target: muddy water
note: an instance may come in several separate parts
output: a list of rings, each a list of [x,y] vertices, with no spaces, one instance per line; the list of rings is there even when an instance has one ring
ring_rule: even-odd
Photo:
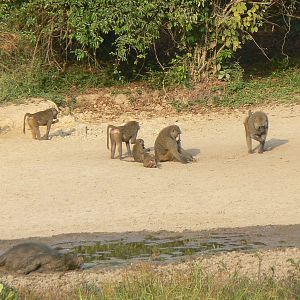
[[[186,231],[180,233],[163,231],[159,232],[150,232],[146,231],[140,232],[110,233],[88,233],[66,234],[45,238],[36,237],[27,239],[17,240],[0,240],[0,254],[13,245],[26,241],[35,241],[44,242],[58,249],[62,252],[73,252],[83,255],[85,262],[83,268],[98,267],[107,267],[120,266],[143,261],[160,262],[170,262],[187,259],[192,256],[198,256],[204,254],[214,254],[222,252],[235,251],[251,251],[290,247],[296,247],[300,248],[300,224],[298,225],[276,226],[261,226],[227,229],[220,229],[196,232]]]

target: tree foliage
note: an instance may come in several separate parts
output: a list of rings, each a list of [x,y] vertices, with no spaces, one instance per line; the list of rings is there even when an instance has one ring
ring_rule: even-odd
[[[2,32],[8,28],[27,37],[33,45],[32,62],[38,56],[43,58],[47,63],[57,65],[60,69],[63,64],[75,59],[80,61],[85,60],[99,62],[104,57],[114,63],[116,69],[124,62],[137,66],[147,60],[151,60],[163,69],[167,67],[180,65],[179,72],[183,77],[188,73],[194,81],[200,80],[208,74],[220,71],[225,60],[230,57],[248,40],[253,39],[253,35],[268,22],[269,18],[280,11],[292,16],[298,3],[296,0],[284,1],[267,0],[263,1],[230,0],[226,1],[218,0],[171,0],[25,0],[4,0],[0,5],[0,24]]]

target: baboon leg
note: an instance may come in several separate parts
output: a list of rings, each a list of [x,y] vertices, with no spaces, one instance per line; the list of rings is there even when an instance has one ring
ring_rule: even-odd
[[[175,158],[169,150],[165,155],[161,155],[158,157],[159,161],[163,162],[166,161],[174,161],[175,159]]]
[[[116,147],[116,142],[111,139],[111,159],[115,159],[114,158]]]
[[[133,135],[131,139],[131,144],[135,144],[137,136],[137,131],[136,134]]]
[[[264,147],[265,141],[261,142],[260,143],[260,147],[259,145],[258,153],[262,154],[264,151]]]
[[[183,163],[187,163],[189,161],[185,156],[178,152],[177,147],[173,147],[175,148],[171,148],[169,151],[170,154],[168,155],[171,155],[173,159],[172,160],[174,161],[178,161]]]
[[[249,127],[248,122],[249,117],[247,117],[244,122],[245,131],[246,135],[246,141],[248,149],[248,153],[251,154],[253,153],[252,148],[252,141],[250,135]]]
[[[32,137],[33,139],[37,139],[37,136],[35,128],[32,126],[33,127],[30,126]]]
[[[119,143],[122,143],[121,138],[120,130],[116,128],[112,128],[110,132],[111,148],[111,158],[114,159],[115,155],[116,146],[118,146],[118,150],[119,148]]]
[[[39,126],[36,126],[35,130],[36,138],[39,140],[41,140],[40,129],[39,131]]]
[[[129,142],[130,141],[126,142],[127,152],[128,156],[132,156],[132,155],[131,151]]]
[[[40,140],[41,138],[39,128],[39,126],[36,121],[32,118],[28,118],[27,122],[31,130],[32,136],[33,139],[37,139]]]
[[[258,153],[263,153],[264,149],[265,142],[266,138],[266,134],[264,134],[260,136],[258,135],[253,135],[251,136],[252,138],[260,143]]]
[[[120,161],[122,158],[122,141],[118,141],[117,145],[118,149],[119,157]]]
[[[53,119],[50,119],[47,123],[47,128],[46,133],[43,137],[43,139],[44,139],[48,140],[49,138],[49,134]]]
[[[181,155],[182,157],[188,161],[194,161],[194,157],[189,153],[183,149],[182,148],[180,149]]]

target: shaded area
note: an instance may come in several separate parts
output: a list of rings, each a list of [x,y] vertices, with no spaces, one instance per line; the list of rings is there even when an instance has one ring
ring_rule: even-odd
[[[4,240],[0,241],[0,254],[12,246],[21,242],[30,241],[36,241],[43,242],[55,247],[62,252],[75,252],[83,255],[85,263],[84,268],[100,266],[109,266],[107,267],[126,265],[137,262],[146,261],[172,262],[204,254],[214,254],[222,252],[235,251],[247,251],[266,250],[278,248],[295,247],[300,247],[300,224],[295,225],[257,226],[238,228],[228,228],[194,232],[190,231],[176,232],[170,232],[166,231],[154,232],[145,231],[139,232],[111,233],[87,233],[65,234],[44,238],[37,237],[18,240]]]
[[[268,151],[272,150],[278,147],[287,143],[288,143],[288,140],[284,139],[279,139],[273,138],[271,139],[267,141],[266,141],[265,145],[265,149]]]
[[[6,125],[2,127],[0,125],[0,134],[5,134],[9,132],[10,131],[10,127]]]
[[[68,136],[70,136],[74,131],[75,133],[75,128],[72,129],[68,130],[65,130],[67,131],[61,129],[57,130],[54,132],[49,134],[50,139],[51,138],[54,137],[63,137],[61,138]]]
[[[184,150],[186,151],[192,155],[193,156],[198,156],[196,155],[200,154],[200,149],[186,149],[188,150]]]

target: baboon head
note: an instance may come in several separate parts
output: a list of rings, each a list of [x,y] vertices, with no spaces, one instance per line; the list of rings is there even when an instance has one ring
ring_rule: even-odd
[[[51,108],[51,109],[53,113],[53,118],[56,119],[59,112],[58,111],[56,108]]]
[[[169,132],[171,137],[177,141],[177,142],[180,141],[180,137],[181,131],[179,127],[180,126],[175,125],[171,125],[169,128],[170,131]]]
[[[135,143],[136,145],[140,145],[143,149],[145,148],[144,145],[144,140],[142,139],[136,139]]]

